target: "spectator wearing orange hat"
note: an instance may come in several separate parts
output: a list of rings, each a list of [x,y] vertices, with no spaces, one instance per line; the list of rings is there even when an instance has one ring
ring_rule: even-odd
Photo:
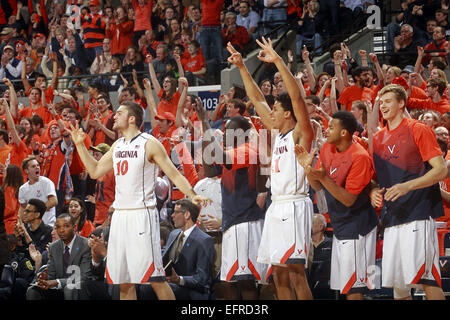
[[[70,136],[65,130],[66,124],[60,119],[58,120],[52,120],[49,124],[47,131],[51,141],[49,145],[42,145],[39,160],[41,160],[41,174],[47,177],[54,183],[58,201],[58,205],[56,209],[56,216],[60,214],[66,199],[70,199],[73,193],[72,178],[71,180],[69,166],[72,159],[73,148]],[[54,111],[55,118],[59,118]]]
[[[152,129],[153,127],[152,135],[156,137],[163,145],[169,157],[171,153],[171,142],[170,140],[173,134],[176,129],[175,122],[175,118],[171,112],[162,112],[164,113],[157,114],[152,122]]]

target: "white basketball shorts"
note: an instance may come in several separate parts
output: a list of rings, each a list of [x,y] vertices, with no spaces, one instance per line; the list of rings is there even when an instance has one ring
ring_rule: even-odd
[[[375,266],[377,229],[376,227],[365,236],[359,236],[359,239],[339,240],[333,235],[330,284],[330,288],[334,290],[339,290],[342,294],[357,293],[362,293],[366,288],[373,289],[374,285],[371,284],[368,275],[368,269]]]
[[[434,219],[430,218],[427,220],[420,220],[386,228],[384,234],[382,268],[382,287],[405,289],[412,288],[421,288],[421,284],[432,285],[441,287],[441,282],[439,262],[439,249],[436,226]]]
[[[160,234],[158,214],[157,210],[152,208],[133,209],[121,210],[116,209],[112,217],[108,247],[106,272],[105,272],[107,281],[111,284],[132,283],[138,284],[150,281],[163,281],[166,279],[163,267],[160,242]]]
[[[309,197],[305,196],[287,196],[282,198],[274,198],[266,213],[262,237],[258,252],[258,262],[271,265],[302,264],[307,265],[307,259],[310,246],[313,215],[313,204]],[[272,268],[270,268],[268,274],[270,276]]]
[[[220,275],[220,280],[228,282],[232,282],[240,280],[248,280],[255,279],[261,283],[265,282],[267,266],[257,262],[257,253],[260,242],[263,225],[263,220],[246,222],[231,226],[223,233],[222,246],[222,261]]]

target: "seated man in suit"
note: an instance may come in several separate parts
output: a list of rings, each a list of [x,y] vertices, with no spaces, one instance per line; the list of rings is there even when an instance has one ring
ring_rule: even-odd
[[[74,219],[69,214],[63,213],[57,217],[55,224],[56,229],[59,239],[52,243],[49,247],[49,260],[47,268],[37,276],[37,283],[31,285],[27,291],[27,300],[56,299],[62,300],[63,299],[69,300],[77,298],[78,292],[81,287],[81,282],[91,278],[91,250],[88,244],[88,239],[76,234]]]
[[[167,280],[173,291],[177,300],[205,300],[209,298],[212,280],[212,271],[214,255],[214,243],[212,238],[196,226],[196,222],[200,208],[187,199],[181,199],[176,202],[172,218],[176,229],[171,232],[165,245],[162,251],[164,266],[170,265],[166,270],[166,274]],[[151,287],[147,285],[140,285],[140,299],[148,299],[151,295]],[[171,265],[168,263],[172,261]]]
[[[109,237],[109,231],[110,227],[107,226],[103,228],[98,228],[91,233],[88,243],[91,249],[92,261],[91,267],[93,279],[82,282],[81,286],[80,297],[81,300],[120,300],[120,289],[118,284],[108,284],[105,279],[106,260],[107,252],[107,245]]]

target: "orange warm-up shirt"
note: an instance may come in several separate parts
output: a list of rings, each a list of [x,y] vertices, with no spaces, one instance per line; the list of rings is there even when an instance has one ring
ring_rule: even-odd
[[[343,90],[338,99],[337,102],[341,104],[341,105],[345,105],[347,111],[351,111],[352,103],[355,101],[359,100],[363,101],[368,100],[372,102],[373,103],[375,96],[373,90],[369,88],[363,87],[365,88],[360,88],[355,85],[349,87],[347,87]]]

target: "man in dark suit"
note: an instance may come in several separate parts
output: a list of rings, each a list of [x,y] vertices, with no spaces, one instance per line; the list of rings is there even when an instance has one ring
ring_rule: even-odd
[[[177,300],[205,300],[209,299],[211,292],[213,259],[214,257],[214,245],[213,238],[202,231],[196,226],[196,221],[199,214],[199,207],[186,199],[181,199],[176,202],[172,217],[175,228],[169,235],[168,239],[162,251],[164,266],[169,266],[166,270],[166,274],[167,280],[174,293]],[[147,285],[140,285],[140,299],[149,299],[151,292],[151,287]],[[170,267],[170,261],[173,261]]]
[[[75,223],[71,215],[65,213],[58,216],[55,223],[56,231],[60,239],[57,240],[49,246],[49,260],[47,268],[37,276],[37,283],[31,285],[27,291],[27,300],[56,299],[63,299],[70,300],[78,298],[78,292],[81,286],[81,282],[91,278],[91,250],[88,244],[88,239],[77,235],[75,229]]]
[[[108,284],[105,279],[107,248],[107,244],[109,237],[109,226],[102,228],[98,228],[91,233],[88,243],[91,249],[92,261],[91,267],[93,278],[94,279],[82,282],[80,294],[80,300],[120,300],[120,288],[118,284]]]

